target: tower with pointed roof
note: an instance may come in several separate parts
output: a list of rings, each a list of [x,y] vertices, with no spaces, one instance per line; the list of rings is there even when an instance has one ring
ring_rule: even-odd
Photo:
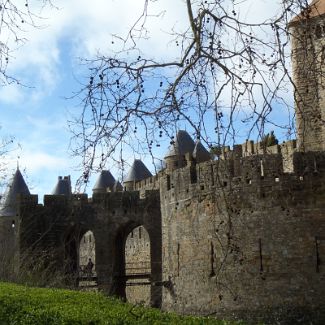
[[[93,193],[104,193],[108,191],[112,192],[115,191],[114,188],[116,181],[112,174],[107,170],[102,170],[93,188]]]
[[[211,155],[208,151],[198,139],[195,143],[195,146],[192,155],[196,162],[197,163],[205,162],[206,161],[211,160]]]
[[[63,195],[69,197],[70,197],[72,193],[71,186],[71,181],[70,176],[63,176],[65,177],[59,176],[58,179],[58,181],[52,192],[52,195]]]
[[[184,130],[178,130],[176,137],[176,141],[172,142],[166,155],[165,156],[166,167],[168,172],[171,172],[176,169],[184,167],[190,163],[188,162],[193,160],[197,163],[203,162],[211,159],[211,156],[207,150],[198,139],[195,143],[190,135]]]
[[[22,175],[18,167],[8,187],[6,192],[2,198],[1,197],[0,206],[0,217],[12,217],[16,216],[17,212],[17,208],[18,204],[17,199],[18,199],[18,195],[27,195],[31,194]]]
[[[186,157],[185,159],[186,154],[192,154],[195,146],[194,142],[190,135],[184,130],[178,130],[175,141],[171,143],[171,145],[165,157],[166,166],[168,171],[171,171],[186,166]]]
[[[18,266],[19,252],[19,245],[20,225],[19,212],[20,196],[29,196],[30,192],[22,175],[18,167],[17,169],[8,185],[7,189],[0,202],[0,251],[2,263],[2,266],[0,270],[0,274],[6,274],[8,271],[12,273],[16,271],[15,266]]]
[[[325,0],[313,0],[310,5],[289,23],[289,29],[291,33],[292,45],[292,60],[293,76],[295,87],[294,97],[295,103],[298,149],[301,151],[320,151],[325,150],[325,57]]]
[[[124,187],[126,191],[131,191],[135,189],[134,187],[135,183],[144,179],[152,176],[151,172],[148,169],[143,162],[139,159],[135,159],[123,183],[124,183]]]
[[[151,306],[187,314],[212,314],[224,319],[243,319],[250,323],[309,324],[325,324],[325,185],[325,0],[314,0],[307,9],[291,21],[293,69],[295,85],[295,98],[299,152],[294,142],[268,146],[250,141],[234,146],[233,151],[228,147],[220,148],[222,153],[216,160],[212,160],[208,151],[198,139],[196,143],[184,129],[178,132],[165,157],[167,168],[153,176],[140,159],[134,161],[124,181],[124,192],[114,193],[122,190],[121,185],[107,169],[102,171],[93,189],[93,197],[88,200],[87,194],[72,194],[70,176],[60,177],[51,195],[44,196],[44,205],[38,203],[36,196],[31,195],[21,173],[17,170],[0,207],[0,254],[7,254],[7,260],[0,255],[2,261],[18,260],[18,268],[24,254],[30,247],[43,254],[49,252],[50,265],[60,270],[72,280],[76,276],[81,277],[80,256],[88,257],[87,248],[97,246],[92,252],[99,289],[135,301],[149,296]],[[288,172],[286,150],[294,157]]]

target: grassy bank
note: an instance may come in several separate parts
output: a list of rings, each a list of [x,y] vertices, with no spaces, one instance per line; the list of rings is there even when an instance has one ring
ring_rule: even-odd
[[[105,296],[99,293],[87,292],[80,292],[68,290],[56,289],[33,288],[9,283],[0,283],[0,324],[12,325],[15,324],[51,325],[64,324],[85,324],[89,325],[106,324],[194,324],[236,325],[241,323],[221,321],[209,318],[189,317],[183,317],[170,313],[163,313],[158,310],[138,306],[136,307]]]

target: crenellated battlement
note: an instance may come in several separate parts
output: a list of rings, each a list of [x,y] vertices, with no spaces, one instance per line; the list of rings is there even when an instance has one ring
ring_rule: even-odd
[[[177,192],[179,199],[191,198],[191,196],[221,189],[224,191],[230,191],[236,189],[248,190],[253,192],[257,192],[266,187],[276,189],[296,187],[302,188],[314,182],[318,182],[320,178],[325,178],[325,152],[298,152],[296,146],[296,140],[291,140],[281,144],[264,148],[261,142],[255,143],[252,141],[247,141],[243,144],[234,146],[232,150],[228,147],[224,147],[218,160],[212,160],[201,163],[195,163],[195,161],[188,159],[185,167],[169,172],[165,170],[154,176],[136,183],[135,187],[141,194],[147,187],[159,188],[163,198],[167,199],[172,192],[173,200]]]
[[[112,288],[119,283],[116,276],[108,278],[106,274],[124,274],[125,269],[119,269],[123,250],[134,256],[137,247],[151,247],[151,276],[155,283],[167,283],[175,288],[175,292],[155,285],[151,287],[152,300],[159,296],[159,305],[166,309],[189,313],[206,313],[218,306],[218,313],[223,317],[235,312],[240,305],[248,316],[254,316],[254,306],[259,303],[263,313],[268,313],[263,308],[268,305],[276,309],[278,301],[285,297],[290,305],[299,309],[303,306],[297,296],[305,295],[323,304],[323,282],[325,271],[321,263],[325,255],[325,222],[324,218],[325,166],[325,152],[298,152],[294,141],[264,148],[258,143],[248,141],[243,144],[228,148],[216,159],[199,162],[189,153],[184,154],[185,166],[172,170],[166,168],[155,175],[133,183],[134,190],[94,192],[91,199],[86,194],[54,195],[45,195],[43,205],[37,203],[37,196],[30,195],[20,196],[20,208],[18,218],[2,219],[2,227],[9,233],[14,225],[19,233],[19,250],[25,251],[36,242],[42,251],[54,252],[59,267],[67,256],[72,248],[66,244],[74,241],[77,248],[86,231],[92,231],[96,242],[96,270],[101,288]],[[150,240],[132,237],[137,226],[147,229]],[[129,233],[133,239],[131,248],[123,245]],[[312,288],[312,294],[305,288]]]
[[[137,301],[150,296],[150,305],[181,313],[211,315],[226,319],[246,319],[249,323],[284,324],[325,324],[325,141],[325,98],[324,94],[325,26],[325,0],[313,0],[308,9],[291,21],[288,28],[292,38],[292,63],[297,139],[278,144],[272,131],[259,142],[248,140],[241,144],[213,148],[216,153],[213,158],[198,138],[194,141],[185,130],[179,130],[164,158],[166,167],[153,176],[141,160],[135,159],[122,186],[108,170],[102,170],[93,189],[93,195],[90,199],[86,194],[72,194],[70,176],[60,177],[52,195],[44,195],[44,204],[38,204],[37,196],[31,195],[18,168],[0,211],[0,246],[6,254],[3,265],[10,264],[6,262],[14,259],[18,270],[24,261],[17,256],[31,249],[48,254],[50,264],[65,274],[79,276],[81,264],[91,256],[95,264],[99,289],[114,295]],[[81,247],[92,248],[81,261]]]
[[[233,149],[231,149],[230,146],[225,146],[221,148],[220,153],[220,159],[226,159],[240,157],[245,157],[255,155],[270,154],[274,154],[291,155],[297,151],[296,140],[292,140],[286,141],[281,144],[275,144],[267,147],[263,141],[257,142],[256,143],[252,140],[248,140],[242,144],[234,145]]]
[[[149,202],[155,201],[159,202],[159,191],[154,189],[152,190],[143,189],[142,187],[141,192],[137,190],[135,191],[110,192],[104,193],[94,193],[90,204],[97,205],[102,205],[109,209],[124,208],[140,207],[147,204]]]
[[[243,156],[232,156],[231,158],[205,162],[194,166],[189,166],[175,171],[169,175],[165,175],[165,179],[169,179],[166,186],[166,190],[173,188],[181,190],[194,184],[198,184],[199,188],[224,187],[235,184],[244,186],[251,185],[265,186],[275,183],[278,187],[282,183],[301,181],[310,176],[325,177],[325,152],[310,152],[306,153],[300,152],[290,152],[291,156],[292,172],[287,172],[284,159],[282,153],[266,154],[259,154]]]
[[[135,188],[133,188],[137,191],[141,191],[142,192],[146,190],[159,190],[159,181],[161,174],[161,172],[158,174],[135,183]]]
[[[209,187],[209,183],[217,184],[217,181],[224,183],[232,183],[232,178],[241,178],[247,183],[251,183],[251,180],[267,177],[276,178],[285,173],[294,173],[296,169],[302,169],[298,166],[302,163],[297,157],[294,160],[294,156],[297,151],[296,140],[292,140],[284,142],[280,145],[265,146],[265,142],[256,142],[248,140],[241,144],[235,146],[231,149],[228,145],[221,148],[216,160],[211,159],[204,162],[197,162],[190,151],[183,156],[184,166],[176,169],[170,168],[166,168],[155,175],[133,183],[133,189],[140,192],[140,197],[144,197],[144,190],[168,190],[176,184],[180,188],[188,188],[190,184],[198,183],[205,188]],[[177,157],[172,159],[179,161]],[[165,186],[161,184],[162,179]]]

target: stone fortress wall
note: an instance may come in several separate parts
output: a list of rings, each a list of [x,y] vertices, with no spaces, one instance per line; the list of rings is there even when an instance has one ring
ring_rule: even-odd
[[[20,196],[17,213],[18,234],[16,238],[16,245],[26,261],[27,254],[32,253],[32,258],[50,260],[51,267],[66,274],[71,284],[75,284],[77,279],[80,275],[80,267],[84,267],[89,257],[95,262],[94,269],[99,288],[107,293],[126,298],[131,302],[150,304],[154,306],[161,306],[161,287],[153,287],[154,283],[161,282],[161,226],[159,192],[155,191],[145,191],[146,197],[141,199],[138,191],[120,192],[93,193],[93,197],[89,200],[86,194],[72,194],[68,196],[63,194],[45,195],[43,204],[38,204],[38,195]],[[11,221],[12,217],[0,219]]]
[[[95,242],[95,258],[99,289],[137,303],[142,302],[168,310],[189,314],[199,314],[230,318],[244,318],[253,322],[261,320],[270,324],[325,323],[325,184],[325,127],[323,122],[325,91],[323,85],[324,20],[325,14],[324,0],[313,0],[309,13],[310,19],[303,15],[290,22],[293,40],[293,65],[295,84],[295,99],[297,119],[297,141],[292,140],[279,145],[267,146],[247,140],[244,144],[221,148],[219,155],[214,161],[199,141],[195,143],[185,131],[179,130],[175,143],[165,156],[166,168],[153,176],[139,159],[135,161],[122,187],[108,171],[103,171],[94,187],[92,200],[85,195],[71,195],[70,178],[60,178],[52,196],[45,196],[43,205],[39,205],[36,196],[31,196],[16,172],[20,190],[16,189],[3,200],[0,222],[0,243],[12,242],[10,255],[14,260],[37,242],[41,251],[52,251],[51,260],[73,274],[78,268],[78,248],[85,233],[92,231]]]
[[[163,290],[163,308],[183,313],[198,314],[214,314],[222,317],[241,316],[262,319],[267,316],[274,321],[284,316],[311,315],[325,303],[322,294],[325,271],[323,263],[325,259],[324,179],[325,175],[325,152],[297,152],[293,141],[260,150],[262,146],[249,141],[232,149],[226,148],[218,161],[211,160],[197,164],[192,159],[187,159],[187,165],[161,175],[160,184],[161,211],[162,215],[163,279],[167,284]],[[146,187],[143,181],[136,184],[140,190]]]
[[[290,315],[295,318],[298,312],[313,318],[317,309],[324,305],[323,295],[325,248],[325,203],[324,198],[325,152],[296,152],[294,142],[266,148],[263,153],[259,153],[260,144],[246,143],[233,147],[233,151],[226,147],[218,160],[208,160],[197,163],[189,153],[185,154],[184,166],[170,170],[164,170],[157,176],[132,183],[137,191],[95,193],[90,201],[86,195],[45,195],[44,205],[38,205],[36,196],[22,197],[16,224],[19,224],[19,246],[22,251],[38,240],[37,233],[45,233],[42,247],[55,247],[57,263],[62,264],[62,257],[71,259],[70,267],[75,268],[76,246],[90,229],[96,241],[96,270],[98,274],[100,287],[109,293],[118,279],[113,274],[119,274],[118,252],[125,252],[124,274],[131,273],[127,265],[135,264],[138,273],[156,273],[151,258],[161,251],[161,273],[151,285],[141,285],[149,279],[127,279],[126,283],[137,283],[123,288],[129,301],[151,303],[158,295],[162,309],[193,314],[211,314],[223,317],[236,317],[268,319]],[[290,161],[290,172],[286,172],[282,151],[286,152],[290,149],[285,161]],[[159,184],[159,197],[156,190],[148,190],[154,184]],[[149,204],[154,204],[155,208],[148,212]],[[117,238],[121,239],[122,247],[118,248]],[[153,217],[157,222],[151,225]],[[124,233],[119,237],[119,229]]]
[[[325,99],[324,92],[325,70],[325,34],[324,5],[323,0],[314,0],[310,6],[297,17],[290,22],[289,26],[291,34],[292,54],[292,73],[295,84],[295,90],[294,95],[296,115],[296,123],[298,146],[299,150],[325,150],[325,134],[323,125],[325,116]]]

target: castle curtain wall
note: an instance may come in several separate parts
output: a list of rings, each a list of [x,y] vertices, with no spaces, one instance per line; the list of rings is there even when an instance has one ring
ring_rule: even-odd
[[[237,161],[220,161],[201,164],[196,166],[197,182],[191,183],[191,168],[176,170],[168,177],[172,186],[168,191],[167,176],[161,180],[163,239],[163,279],[168,282],[163,291],[163,309],[190,314],[216,315],[222,317],[271,320],[305,317],[316,317],[314,313],[321,312],[324,317],[325,243],[325,219],[324,180],[319,171],[312,172],[315,161],[317,166],[324,161],[324,155],[307,156],[295,154],[293,167],[297,174],[283,174],[281,155],[265,156],[253,156]],[[261,175],[261,158],[264,162],[263,175]],[[311,173],[303,172],[308,166]]]

